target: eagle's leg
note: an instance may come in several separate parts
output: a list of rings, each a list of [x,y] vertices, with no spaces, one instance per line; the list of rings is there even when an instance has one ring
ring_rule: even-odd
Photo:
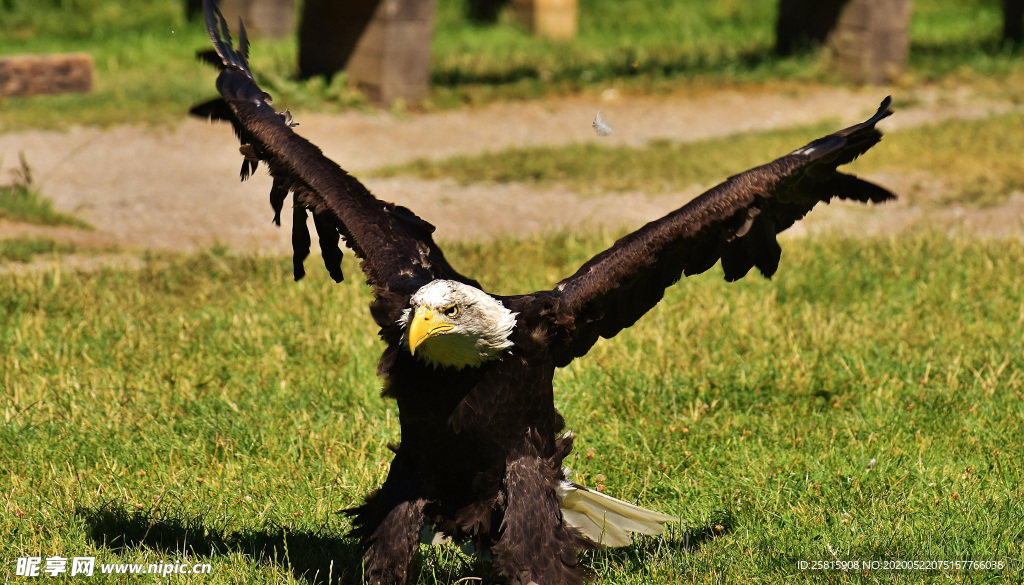
[[[418,465],[408,454],[399,448],[393,461],[387,479],[378,491],[368,497],[363,505],[347,511],[354,516],[352,535],[359,537],[364,550],[363,558],[366,583],[370,585],[404,585],[408,581],[415,552],[419,543],[422,528],[426,521],[425,509],[430,501],[423,480],[422,466]]]
[[[495,565],[508,578],[510,585],[527,585],[533,583],[541,585],[577,585],[586,581],[590,574],[579,563],[578,554],[582,548],[592,548],[593,544],[563,522],[555,487],[561,479],[559,471],[560,458],[543,458],[534,454],[511,459],[507,464],[504,485],[507,506],[505,512],[500,539],[493,548]]]
[[[378,527],[363,542],[365,549],[364,557],[366,583],[370,585],[405,585],[408,580],[415,552],[420,539],[420,532],[425,522],[424,509],[427,500],[420,499],[400,503],[390,510]]]

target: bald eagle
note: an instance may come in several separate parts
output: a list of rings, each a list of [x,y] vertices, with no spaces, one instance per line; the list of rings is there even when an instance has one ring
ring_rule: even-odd
[[[590,574],[577,560],[581,549],[628,544],[631,532],[656,533],[670,517],[589,491],[568,481],[561,462],[572,450],[572,438],[554,404],[552,380],[555,370],[586,354],[599,338],[610,338],[648,312],[681,277],[704,272],[721,260],[726,280],[736,281],[755,267],[767,278],[777,270],[781,251],[775,236],[805,215],[816,203],[836,198],[877,203],[895,198],[888,190],[836,170],[868,150],[882,138],[875,124],[890,114],[888,97],[871,119],[819,139],[783,157],[730,178],[675,211],[627,235],[552,288],[511,297],[489,294],[474,280],[454,270],[432,238],[433,227],[406,208],[378,200],[364,186],[292,130],[291,114],[274,111],[270,96],[259,88],[247,63],[248,44],[242,28],[238,47],[234,49],[223,15],[207,0],[204,16],[221,68],[216,85],[222,97],[194,107],[193,114],[230,121],[241,141],[243,180],[265,162],[274,180],[270,197],[277,225],[286,196],[293,193],[293,267],[298,280],[311,244],[306,219],[312,214],[327,270],[336,281],[342,280],[340,238],[355,252],[374,296],[369,309],[386,347],[378,365],[384,395],[397,401],[402,435],[385,483],[352,511],[353,534],[361,540],[368,583],[406,584],[415,550],[423,533],[470,544],[492,556],[496,568],[513,584],[579,584]]]

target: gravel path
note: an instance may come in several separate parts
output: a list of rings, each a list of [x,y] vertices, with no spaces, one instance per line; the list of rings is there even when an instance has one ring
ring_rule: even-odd
[[[267,199],[271,179],[262,171],[242,185],[236,177],[241,158],[229,126],[188,119],[172,130],[123,126],[105,130],[76,127],[64,132],[25,132],[0,135],[0,157],[7,169],[17,162],[19,150],[24,152],[44,195],[59,209],[76,213],[99,229],[87,235],[73,230],[50,230],[59,239],[74,238],[79,245],[116,246],[132,249],[185,250],[221,243],[242,250],[273,252],[289,250],[289,231],[273,228]],[[571,97],[397,117],[386,113],[296,114],[300,132],[354,174],[383,165],[430,157],[441,158],[517,146],[556,145],[602,140],[602,144],[642,145],[653,139],[696,141],[717,136],[831,120],[839,127],[866,118],[875,108],[887,90],[823,87],[788,93],[726,91],[655,97],[620,96],[611,90],[598,97]],[[366,181],[379,198],[401,202],[438,227],[437,239],[478,239],[504,234],[522,235],[582,225],[637,226],[681,205],[701,191],[699,186],[681,193],[653,196],[637,192],[583,198],[565,189],[541,189],[521,184],[461,186],[453,182],[400,178]],[[946,117],[979,117],[1022,107],[1007,103],[978,101],[967,91],[920,90],[912,92],[914,104],[882,124],[887,129],[923,124]],[[813,215],[803,229],[868,225],[879,231],[921,222],[924,211],[904,206],[887,211],[881,223],[876,214],[861,222],[864,210],[834,210]],[[1006,210],[978,214],[969,210],[945,210],[943,222],[989,231],[1020,227],[1024,202],[1017,196],[1008,204],[1017,223],[1008,220]],[[589,126],[598,108],[616,129],[610,137],[599,140]],[[882,182],[898,192],[921,178],[889,176]],[[0,237],[22,235],[39,229],[0,223]]]

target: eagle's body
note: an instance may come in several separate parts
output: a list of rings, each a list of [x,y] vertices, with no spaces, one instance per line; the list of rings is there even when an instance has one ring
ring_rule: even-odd
[[[385,574],[371,578],[386,583],[403,581],[405,571],[422,524],[436,522],[434,529],[456,539],[471,538],[480,550],[491,550],[500,565],[505,557],[524,556],[554,566],[530,572],[531,577],[521,582],[575,582],[576,551],[591,544],[559,522],[559,498],[553,489],[563,478],[560,461],[571,449],[571,438],[559,436],[565,423],[554,407],[552,386],[555,364],[550,354],[545,330],[524,326],[534,316],[522,311],[508,339],[512,345],[499,356],[476,367],[443,367],[413,355],[400,338],[405,332],[399,327],[385,328],[385,340],[392,336],[381,360],[380,372],[384,379],[384,394],[397,400],[403,436],[386,483],[356,511],[354,533],[370,544],[366,559],[371,567],[380,566]],[[413,519],[393,527],[384,520],[397,506],[407,508]],[[401,543],[402,550],[387,550],[386,541]],[[503,525],[505,518],[518,518],[517,526]],[[386,538],[379,540],[374,537],[383,527]],[[522,489],[508,489],[509,483],[522,485]],[[514,308],[516,299],[502,299]]]
[[[477,283],[453,270],[432,238],[433,227],[404,208],[377,200],[366,188],[293,131],[291,115],[274,111],[247,66],[244,30],[239,50],[232,49],[225,22],[207,0],[207,26],[223,67],[216,84],[223,98],[195,107],[193,113],[231,121],[243,144],[243,179],[262,161],[268,165],[275,181],[270,197],[278,219],[286,195],[294,193],[293,247],[296,279],[305,274],[301,263],[309,251],[307,212],[314,216],[326,267],[336,281],[341,279],[339,237],[356,252],[375,298],[370,308],[386,346],[378,367],[385,393],[399,404],[402,438],[384,485],[353,512],[354,531],[364,546],[367,582],[405,584],[423,527],[491,552],[497,569],[514,585],[580,583],[587,574],[576,562],[580,549],[628,543],[628,532],[648,532],[668,518],[566,483],[561,463],[573,444],[553,401],[554,370],[585,354],[600,337],[609,338],[636,321],[662,298],[665,289],[684,276],[705,271],[721,260],[727,280],[737,280],[755,266],[767,277],[775,273],[781,252],[775,237],[819,203],[836,197],[877,203],[894,197],[886,189],[836,171],[881,140],[875,123],[889,115],[887,99],[871,119],[818,140],[784,157],[731,178],[672,213],[619,240],[552,289],[506,298],[487,294]]]

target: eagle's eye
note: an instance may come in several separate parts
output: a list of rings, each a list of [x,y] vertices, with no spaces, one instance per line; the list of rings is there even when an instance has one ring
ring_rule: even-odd
[[[454,319],[460,316],[461,310],[459,306],[455,304],[453,304],[443,308],[442,312],[447,318]]]

